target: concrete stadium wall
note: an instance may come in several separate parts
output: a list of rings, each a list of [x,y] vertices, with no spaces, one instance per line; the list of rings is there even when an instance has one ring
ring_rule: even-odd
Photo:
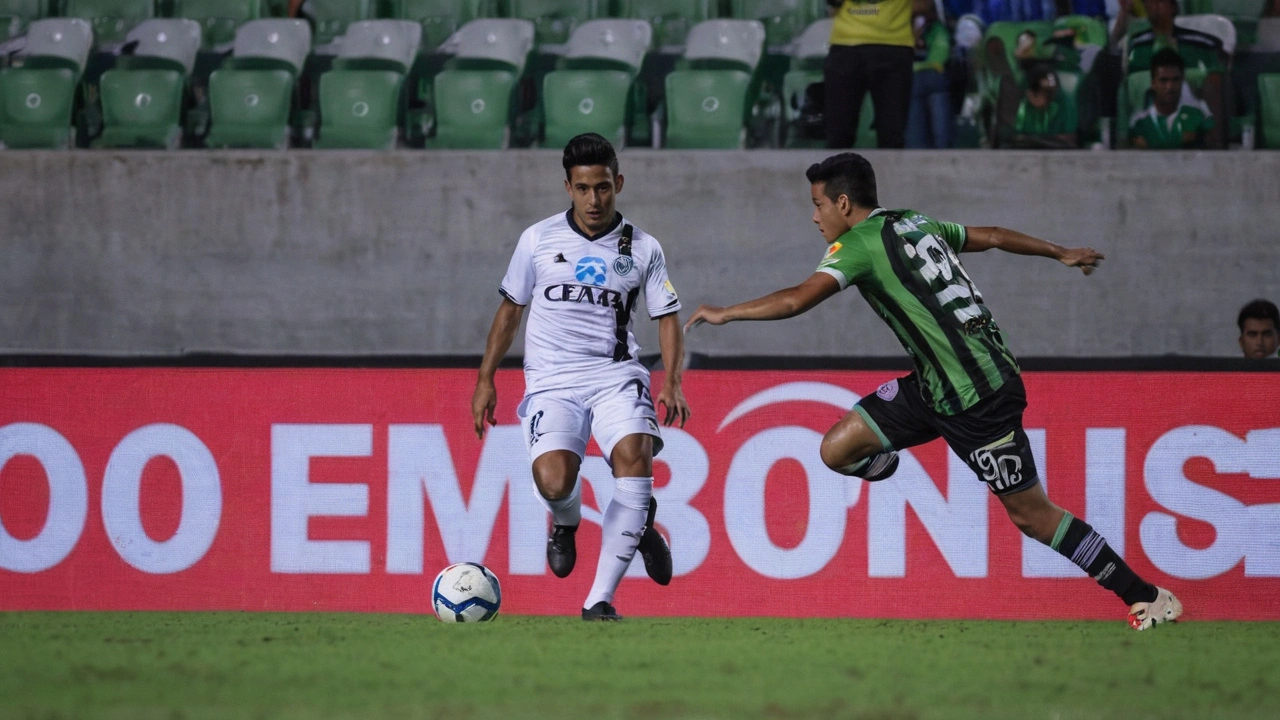
[[[480,354],[498,297],[496,289],[521,229],[567,206],[557,151],[348,153],[299,151],[287,153],[7,152],[0,154],[0,232],[5,250],[0,269],[0,352],[166,354],[201,351],[279,354]],[[1280,301],[1280,153],[955,152],[866,153],[878,170],[881,202],[968,224],[1009,226],[1067,245],[1091,245],[1108,255],[1102,271],[1088,278],[1047,260],[992,254],[965,257],[966,266],[1000,322],[1015,353],[1029,356],[1236,355],[1234,316],[1242,304],[1259,295]],[[633,150],[621,156],[625,186],[618,205],[631,221],[661,239],[687,315],[697,304],[738,302],[805,279],[823,255],[802,171],[824,151],[668,152]],[[691,333],[689,349],[712,354],[901,356],[901,347],[860,298],[846,292],[802,318],[766,325],[747,323]],[[637,324],[646,352],[657,352],[656,328],[641,312]]]

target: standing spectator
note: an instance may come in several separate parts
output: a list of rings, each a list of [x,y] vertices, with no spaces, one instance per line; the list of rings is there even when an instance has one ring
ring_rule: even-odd
[[[1193,96],[1184,83],[1184,61],[1176,50],[1165,48],[1156,53],[1151,62],[1151,89],[1154,101],[1151,105],[1134,113],[1130,120],[1129,140],[1134,147],[1145,149],[1184,149],[1205,147],[1205,136],[1215,127],[1214,118],[1207,105]]]
[[[934,4],[929,0],[916,0],[913,4],[913,29],[915,40],[915,64],[910,107],[906,131],[906,144],[908,148],[950,148],[952,116],[949,82],[945,72],[945,65],[950,54],[951,46],[946,27],[938,18]]]
[[[1242,308],[1238,316],[1237,324],[1240,331],[1239,343],[1244,357],[1254,359],[1273,358],[1277,356],[1277,349],[1280,344],[1280,311],[1275,304],[1264,299],[1258,299],[1249,303]]]
[[[828,4],[836,8],[829,52],[824,65],[825,102],[824,115],[828,148],[849,148],[854,145],[861,107],[866,93],[871,92],[878,146],[882,148],[905,148],[905,129],[911,98],[915,40],[911,25],[912,0],[827,0]]]
[[[1035,64],[1029,69],[1025,96],[1018,108],[1014,129],[1015,133],[1014,146],[1022,148],[1064,149],[1077,147],[1076,126],[1076,117],[1062,101],[1057,98],[1058,83],[1056,74],[1044,64]]]

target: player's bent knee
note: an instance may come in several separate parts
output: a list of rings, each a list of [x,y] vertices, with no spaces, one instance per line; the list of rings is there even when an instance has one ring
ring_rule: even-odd
[[[866,458],[875,454],[876,449],[868,446],[859,446],[849,443],[847,439],[837,434],[833,430],[824,437],[820,445],[820,456],[825,465],[832,470],[847,475],[851,472],[846,472]]]
[[[540,456],[535,460],[533,470],[536,484],[541,495],[548,500],[554,501],[566,498],[573,492],[579,470],[580,462],[575,453],[553,451]]]

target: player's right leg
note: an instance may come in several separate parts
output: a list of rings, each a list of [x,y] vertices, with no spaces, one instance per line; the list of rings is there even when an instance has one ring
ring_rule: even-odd
[[[821,458],[828,467],[844,475],[875,481],[886,479],[896,471],[898,464],[897,450],[927,442],[939,436],[928,421],[928,416],[917,396],[909,394],[917,392],[913,375],[883,384],[875,394],[864,398],[825,434],[820,449]]]
[[[581,463],[589,438],[590,412],[571,391],[545,391],[524,398],[517,409],[531,460],[535,485],[539,499],[552,515],[552,526],[549,532],[547,548],[548,564],[556,576],[563,578],[571,573],[576,563],[576,532],[581,520],[581,485],[578,480]]]

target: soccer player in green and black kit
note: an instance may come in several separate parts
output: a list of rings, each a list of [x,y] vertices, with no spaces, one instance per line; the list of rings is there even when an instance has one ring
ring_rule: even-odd
[[[1129,605],[1129,624],[1138,631],[1179,618],[1183,607],[1169,591],[1144,582],[1088,524],[1050,502],[1041,484],[1021,418],[1027,402],[1018,366],[989,311],[958,259],[957,253],[999,249],[1016,254],[1049,257],[1090,274],[1104,257],[1091,248],[1069,249],[1007,229],[942,223],[912,210],[886,210],[878,205],[874,172],[869,162],[857,154],[841,153],[808,168],[815,221],[830,247],[815,273],[799,285],[730,307],[700,306],[685,325],[686,331],[702,323],[717,325],[740,320],[772,320],[797,316],[853,284],[889,326],[915,362],[915,372],[888,383],[861,401],[825,434],[820,450],[824,464],[837,472],[875,482],[889,477],[898,467],[897,451],[942,437],[1002,502],[1011,520],[1022,532],[1061,553]]]

